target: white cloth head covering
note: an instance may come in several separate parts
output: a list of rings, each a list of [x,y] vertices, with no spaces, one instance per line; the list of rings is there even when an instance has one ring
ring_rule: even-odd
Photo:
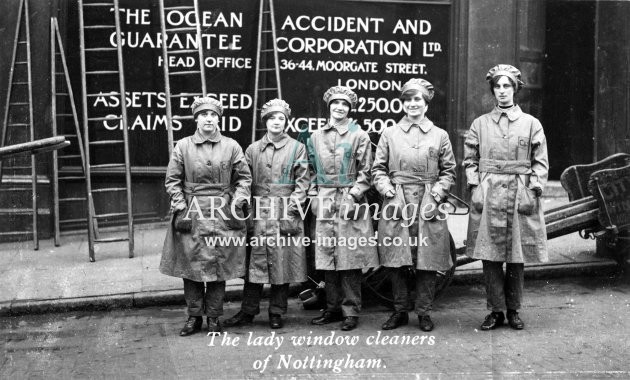
[[[517,88],[514,90],[519,90],[525,86],[525,83],[521,79],[521,72],[515,67],[511,65],[505,64],[498,64],[489,70],[486,76],[486,80],[489,81],[498,76],[506,76],[512,80],[516,84]]]
[[[324,94],[323,99],[328,106],[333,101],[339,99],[347,101],[351,106],[351,108],[355,108],[357,103],[358,99],[357,95],[350,88],[343,86],[335,86],[328,89]]]
[[[198,112],[206,110],[214,111],[216,113],[221,117],[223,113],[223,108],[220,101],[214,98],[207,96],[204,97],[200,97],[196,99],[191,106],[192,113],[194,117]]]
[[[264,104],[261,109],[261,119],[267,115],[273,112],[280,112],[284,114],[287,119],[291,116],[291,111],[290,107],[288,103],[280,99],[275,98],[269,101]]]

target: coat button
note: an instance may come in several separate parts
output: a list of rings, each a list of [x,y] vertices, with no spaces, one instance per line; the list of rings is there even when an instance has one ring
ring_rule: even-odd
[[[273,166],[270,164],[265,165],[269,168],[270,168]]]
[[[207,164],[208,166],[212,166],[212,162],[210,161],[208,161]]]
[[[507,135],[504,135],[503,138],[506,139],[507,139]]]
[[[507,184],[503,184],[502,186],[503,188],[507,188]]]

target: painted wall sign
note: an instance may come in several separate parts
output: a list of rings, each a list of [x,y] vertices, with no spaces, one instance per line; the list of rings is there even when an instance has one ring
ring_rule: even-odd
[[[307,1],[275,0],[275,7],[280,71],[283,96],[294,110],[288,131],[314,130],[325,122],[328,113],[321,97],[327,88],[334,85],[344,85],[353,88],[359,96],[359,102],[352,116],[377,141],[378,133],[402,117],[402,104],[398,98],[402,84],[412,77],[422,77],[435,84],[436,94],[427,114],[438,126],[445,127],[450,15],[450,6],[442,4],[383,3],[319,0]],[[198,66],[198,54],[177,54],[163,62],[161,48],[163,43],[173,50],[195,49],[198,43],[193,30],[170,34],[164,42],[160,32],[160,16],[157,3],[149,0],[122,0],[120,6],[122,29],[132,164],[136,166],[164,166],[168,163],[163,65],[168,64],[171,71],[185,71]],[[210,1],[199,0],[203,50],[208,92],[222,101],[225,111],[221,123],[224,134],[234,138],[245,148],[251,141],[251,129],[259,3],[251,0]],[[109,139],[122,124],[112,118],[117,116],[119,98],[104,95],[90,98],[91,114],[110,118],[90,126],[95,139]],[[165,18],[168,28],[195,28],[194,12],[175,9],[167,11]],[[96,45],[115,46],[116,41],[111,30],[86,30],[86,40]],[[196,92],[200,87],[198,81],[182,78],[171,82],[172,92]],[[174,122],[175,140],[192,134],[196,126],[190,119]],[[174,115],[189,115],[193,97],[183,97],[172,103]],[[112,67],[111,59],[89,53],[87,67],[97,69]],[[90,84],[88,92],[108,92],[117,85],[114,79]],[[74,62],[78,62],[78,37],[70,32],[68,44]],[[111,15],[102,10],[100,14],[86,14],[86,24],[98,24]],[[78,30],[78,17],[69,17],[74,24],[68,30]],[[181,0],[180,6],[193,2]],[[78,64],[72,72],[79,73]],[[81,83],[77,73],[75,83]]]

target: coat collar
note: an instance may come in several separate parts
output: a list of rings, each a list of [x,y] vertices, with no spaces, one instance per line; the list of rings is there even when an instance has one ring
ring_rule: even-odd
[[[336,129],[340,135],[343,135],[348,132],[350,123],[354,122],[353,121],[352,119],[348,118],[344,124],[332,126],[334,125],[330,124],[330,119],[327,124],[321,128],[322,130],[326,131],[332,129]]]
[[[198,129],[196,131],[192,138],[193,143],[198,144],[202,144],[207,141],[212,143],[216,143],[220,141],[222,136],[218,128],[217,128],[213,134],[209,137],[204,136]]]
[[[424,133],[428,133],[434,125],[426,116],[421,120],[417,123],[412,123],[406,115],[398,122],[398,126],[406,133],[410,130],[410,128],[414,125],[418,126]]]
[[[506,110],[502,109],[497,106],[489,113],[496,124],[499,120],[502,114],[506,114],[508,118],[512,122],[516,120],[522,115],[522,111],[518,105],[514,105],[514,106]]]
[[[262,151],[264,151],[269,145],[273,145],[275,149],[279,149],[283,147],[287,144],[289,140],[289,136],[285,133],[283,133],[279,140],[274,142],[273,140],[272,142],[266,133],[261,140],[260,149]]]

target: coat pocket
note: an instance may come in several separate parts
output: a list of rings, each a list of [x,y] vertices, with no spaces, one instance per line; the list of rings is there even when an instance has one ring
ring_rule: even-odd
[[[244,217],[244,212],[242,208],[235,206],[233,211],[231,200],[231,196],[226,194],[224,197],[227,201],[228,200],[223,209],[225,217],[224,222],[226,226],[229,230],[243,230],[246,226],[246,221]]]
[[[397,189],[395,197],[389,198],[385,198],[384,203],[383,201],[382,216],[387,220],[401,220],[403,216],[403,209],[405,206],[404,200],[400,197],[403,197]]]
[[[352,199],[349,198],[348,195],[344,195],[340,205],[340,212],[343,218],[347,220],[359,220],[363,218],[362,208],[358,207],[362,204]]]
[[[471,202],[473,207],[477,212],[481,213],[483,209],[483,204],[484,200],[481,184],[474,187],[471,196]]]
[[[425,187],[425,191],[421,203],[420,208],[421,216],[423,220],[430,221],[434,221],[438,219],[437,216],[442,221],[444,217],[438,209],[439,205],[434,198],[430,193],[430,187]]]
[[[297,216],[289,214],[286,218],[282,216],[279,221],[279,230],[281,235],[300,235],[301,231],[302,220]]]
[[[522,187],[518,199],[518,207],[517,209],[519,214],[526,215],[531,215],[535,213],[537,202],[537,198],[535,192],[527,187]]]

